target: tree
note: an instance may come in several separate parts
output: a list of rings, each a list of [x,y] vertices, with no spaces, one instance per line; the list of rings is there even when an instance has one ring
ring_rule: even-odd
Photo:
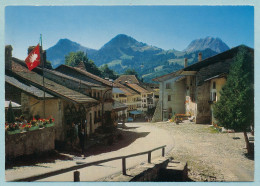
[[[79,51],[77,52],[71,52],[67,55],[65,57],[65,65],[71,66],[74,67],[78,65],[82,60],[83,63],[87,63],[88,62],[88,58],[87,57],[84,53],[85,52]]]
[[[114,80],[115,79],[119,78],[118,77],[113,70],[109,69],[108,65],[106,64],[102,66],[101,65],[100,69],[102,73],[102,77],[105,78],[107,77]]]
[[[65,57],[65,64],[69,66],[76,67],[82,61],[84,64],[87,71],[98,76],[101,76],[101,72],[92,60],[90,60],[86,57],[88,56],[83,53],[85,52],[79,51],[77,52],[70,52],[68,56],[67,54]]]
[[[222,126],[228,129],[232,129],[237,132],[243,132],[245,139],[248,153],[252,153],[252,149],[250,147],[248,138],[247,133],[250,129],[250,127],[254,127],[254,63],[253,54],[248,51],[245,47],[241,47],[238,52],[231,66],[227,81],[222,90],[220,100],[214,105],[213,109],[213,113],[215,117],[218,121],[220,126]]]
[[[125,69],[124,75],[135,75],[137,77],[138,76],[137,72],[133,69],[129,69],[129,67],[126,71]]]
[[[45,68],[49,69],[53,69],[50,61],[46,60],[46,63],[44,64]]]

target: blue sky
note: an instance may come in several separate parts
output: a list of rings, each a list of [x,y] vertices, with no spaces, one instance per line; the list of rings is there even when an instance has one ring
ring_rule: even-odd
[[[241,44],[244,44],[250,47],[254,47],[254,8],[249,6],[8,6],[5,10],[5,44],[11,44],[13,47],[13,56],[17,57],[22,59],[26,57],[28,46],[35,45],[39,42],[39,35],[43,34],[43,48],[47,49],[57,43],[60,38],[67,38],[89,48],[99,49],[107,42],[118,34],[126,34],[134,38],[139,41],[165,49],[171,49],[184,50],[192,40],[209,36],[221,38],[229,47],[234,47]]]

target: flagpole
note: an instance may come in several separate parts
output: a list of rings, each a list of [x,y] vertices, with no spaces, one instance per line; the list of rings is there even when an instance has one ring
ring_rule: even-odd
[[[43,85],[44,94],[43,103],[43,118],[46,118],[45,111],[45,85],[44,70],[44,65],[45,61],[44,60],[43,53],[42,38],[42,34],[40,34],[40,40],[41,44],[40,42],[42,51],[41,53],[42,57],[42,72],[43,74],[42,75],[43,79],[42,77]]]

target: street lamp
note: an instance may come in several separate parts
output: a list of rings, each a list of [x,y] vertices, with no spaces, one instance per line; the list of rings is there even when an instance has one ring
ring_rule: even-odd
[[[105,91],[102,97],[102,126],[104,129],[104,110],[105,96],[108,91],[110,91],[110,89],[109,89]],[[111,89],[111,93],[113,89],[113,80],[108,78],[105,78],[105,80],[108,80],[111,84],[112,88]]]

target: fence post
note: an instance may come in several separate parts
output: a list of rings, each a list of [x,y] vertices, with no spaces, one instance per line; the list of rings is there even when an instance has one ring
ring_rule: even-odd
[[[148,163],[151,163],[151,151],[149,151],[148,154]]]
[[[126,158],[122,158],[122,169],[123,175],[126,175]]]
[[[78,171],[74,171],[74,182],[80,182],[80,172]]]
[[[163,147],[162,150],[162,157],[166,156],[165,155],[165,147]]]

